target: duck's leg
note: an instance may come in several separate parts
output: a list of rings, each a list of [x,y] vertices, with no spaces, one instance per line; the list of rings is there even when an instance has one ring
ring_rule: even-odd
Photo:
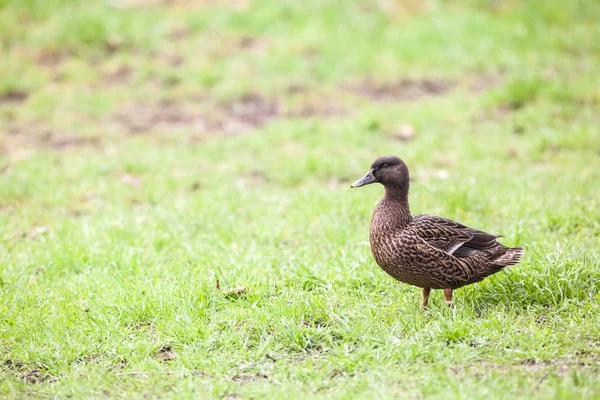
[[[428,307],[428,301],[430,293],[431,288],[423,288],[422,293],[422,302],[421,306],[424,310],[425,309]]]
[[[450,306],[452,305],[452,301],[453,289],[449,288],[445,289],[444,288],[444,293],[447,305]]]

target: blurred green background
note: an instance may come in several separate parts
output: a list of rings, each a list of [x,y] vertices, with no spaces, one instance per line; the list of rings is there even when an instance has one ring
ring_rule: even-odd
[[[42,397],[205,398],[507,398],[597,398],[600,394],[600,280],[598,248],[600,243],[600,3],[596,1],[374,1],[0,0],[0,396],[8,398]],[[444,216],[477,228],[504,235],[503,244],[525,246],[525,260],[481,283],[457,291],[455,308],[449,310],[437,292],[427,313],[419,310],[420,290],[394,281],[373,262],[368,246],[368,223],[382,188],[348,189],[378,155],[396,154],[406,161],[412,173],[411,211]]]

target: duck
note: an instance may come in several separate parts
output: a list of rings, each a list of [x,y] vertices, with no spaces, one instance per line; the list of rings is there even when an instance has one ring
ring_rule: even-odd
[[[478,282],[508,266],[515,265],[520,262],[524,252],[522,247],[507,247],[496,240],[502,236],[471,228],[446,218],[424,214],[411,214],[409,203],[410,176],[408,167],[402,159],[393,155],[386,155],[376,159],[363,177],[350,185],[352,189],[376,183],[383,185],[385,194],[378,202],[372,215],[369,238],[372,256],[378,265],[390,276],[401,282],[422,288],[422,298],[421,307],[427,309],[431,289],[443,289],[446,302],[451,307],[454,289]]]

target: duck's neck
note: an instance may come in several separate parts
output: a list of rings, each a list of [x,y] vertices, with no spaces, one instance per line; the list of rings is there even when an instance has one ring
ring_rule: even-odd
[[[408,197],[408,186],[395,186],[385,185],[385,193],[382,200],[386,205],[387,211],[392,217],[390,222],[400,228],[404,227],[409,224],[412,218],[411,215]]]

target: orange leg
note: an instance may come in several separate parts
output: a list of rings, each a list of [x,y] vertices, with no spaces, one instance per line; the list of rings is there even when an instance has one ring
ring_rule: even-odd
[[[452,299],[453,289],[449,288],[445,289],[444,288],[444,293],[446,301],[446,302],[450,307],[452,304]]]
[[[424,310],[425,309],[428,307],[428,301],[430,293],[431,288],[423,288],[422,293],[422,302],[421,306]]]

